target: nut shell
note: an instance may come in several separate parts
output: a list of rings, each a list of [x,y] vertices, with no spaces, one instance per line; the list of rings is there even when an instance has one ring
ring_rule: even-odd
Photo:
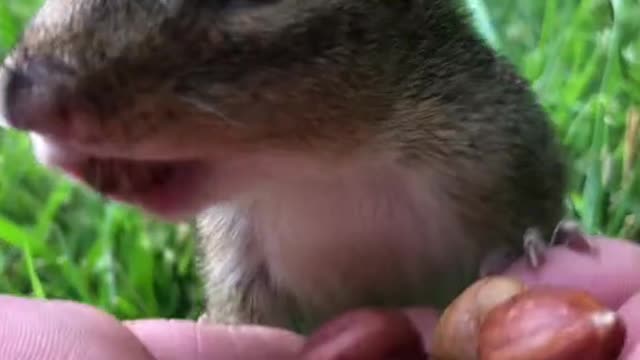
[[[443,313],[437,325],[433,336],[432,357],[436,359],[459,360],[477,360],[478,338],[479,329],[487,313],[499,304],[526,290],[524,283],[509,277],[495,276],[481,279],[469,287],[452,302]]]
[[[621,352],[625,341],[626,331],[623,323],[615,312],[606,308],[585,292],[565,289],[543,288],[535,288],[517,295],[497,306],[489,312],[480,328],[478,349],[480,360],[610,360],[617,359]]]
[[[302,350],[299,359],[306,360],[387,360],[391,359],[414,360],[426,360],[427,356],[419,333],[414,327],[413,323],[401,311],[390,311],[365,309],[350,312],[324,325],[310,336]]]

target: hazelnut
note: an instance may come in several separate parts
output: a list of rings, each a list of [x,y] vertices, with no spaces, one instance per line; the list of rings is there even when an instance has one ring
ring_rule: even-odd
[[[469,287],[451,303],[443,313],[436,327],[433,337],[432,355],[435,359],[468,360],[477,359],[478,337],[479,329],[487,313],[497,305],[526,290],[525,284],[515,279],[507,277],[496,276],[481,279]]]
[[[497,306],[487,314],[480,328],[478,352],[480,360],[570,360],[574,359],[595,360],[617,359],[621,352],[625,341],[626,330],[621,320],[614,311],[607,309],[585,292],[565,289],[537,288],[519,294]]]
[[[386,360],[391,359],[414,360],[426,360],[427,356],[420,335],[406,315],[399,311],[389,311],[364,309],[350,312],[324,325],[309,337],[302,350],[300,359],[309,360]]]

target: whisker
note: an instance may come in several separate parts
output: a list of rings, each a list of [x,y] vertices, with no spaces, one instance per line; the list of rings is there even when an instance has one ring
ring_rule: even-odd
[[[242,125],[242,123],[234,120],[221,111],[210,103],[201,101],[190,97],[183,96],[182,99],[202,111],[213,114],[226,122],[230,124],[236,125]]]

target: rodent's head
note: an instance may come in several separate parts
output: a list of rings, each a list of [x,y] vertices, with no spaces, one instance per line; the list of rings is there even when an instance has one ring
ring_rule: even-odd
[[[101,191],[161,212],[161,207],[141,198],[140,192],[160,180],[167,182],[168,174],[185,174],[229,156],[254,152],[266,147],[286,151],[301,149],[343,153],[368,143],[393,106],[395,86],[424,60],[408,49],[413,47],[435,52],[465,32],[448,1],[422,0],[47,0],[0,71],[0,89],[5,117],[10,125],[32,133],[41,160],[69,171]]]

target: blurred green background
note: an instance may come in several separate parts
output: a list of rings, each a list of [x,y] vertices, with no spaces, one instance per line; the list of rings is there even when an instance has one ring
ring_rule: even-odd
[[[541,101],[553,118],[559,135],[568,148],[572,163],[572,190],[567,199],[572,216],[580,220],[588,232],[640,240],[640,173],[636,169],[640,160],[640,35],[640,3],[636,0],[549,0],[541,1],[467,0],[472,9],[478,29],[496,49],[511,59],[531,82]],[[72,299],[98,306],[124,319],[153,316],[194,318],[201,312],[202,294],[195,269],[193,234],[189,226],[164,224],[146,218],[134,209],[105,201],[93,193],[69,183],[59,175],[39,167],[31,155],[29,142],[24,135],[0,130],[0,282],[0,292],[42,297]],[[0,0],[0,57],[4,56],[16,42],[22,28],[40,4],[42,0]]]

